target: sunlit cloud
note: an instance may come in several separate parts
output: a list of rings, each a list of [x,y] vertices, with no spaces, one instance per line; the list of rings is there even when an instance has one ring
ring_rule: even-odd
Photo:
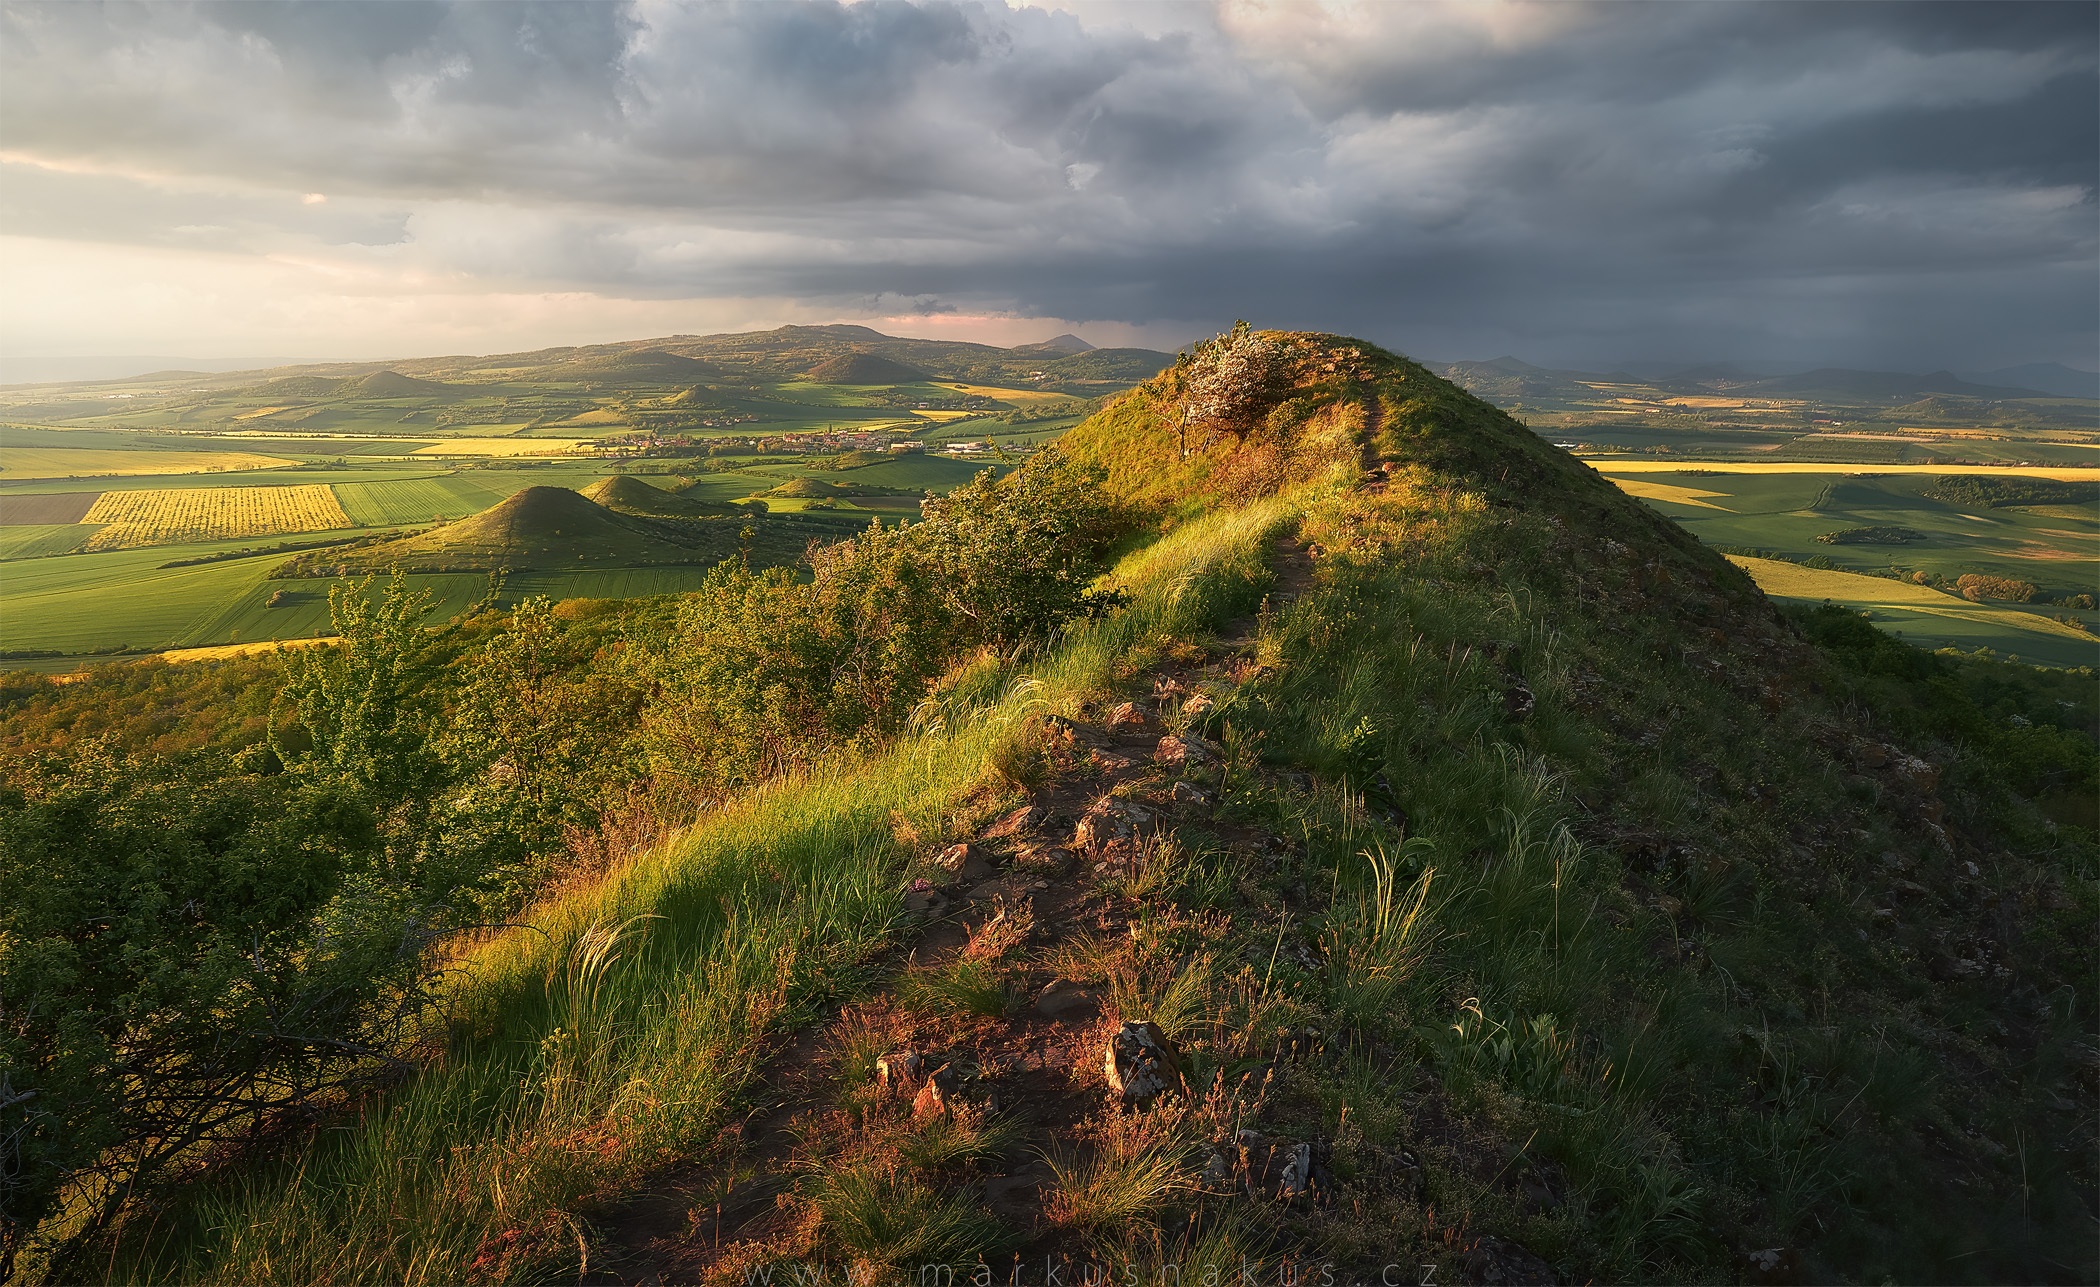
[[[426,343],[483,350],[801,320],[854,320],[927,334],[1175,343],[1235,319],[1350,331],[1431,356],[1522,352],[1542,360],[1741,357],[1913,366],[2091,359],[2096,330],[2096,13],[2092,6],[1416,4],[1227,0],[1214,4],[825,3],[12,5],[0,11],[0,227],[39,262],[0,281],[11,350],[77,353],[193,348],[208,333],[220,351],[368,357]],[[1794,315],[1809,281],[1844,283],[1839,328]],[[181,300],[217,308],[200,332]],[[70,298],[50,307],[61,263]]]

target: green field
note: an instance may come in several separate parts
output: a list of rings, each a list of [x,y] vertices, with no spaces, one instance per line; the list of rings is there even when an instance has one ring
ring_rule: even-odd
[[[391,526],[427,523],[438,517],[456,519],[485,509],[529,485],[583,486],[601,476],[603,469],[588,467],[525,471],[489,469],[437,472],[362,481],[337,481],[334,490],[353,522],[368,526]]]
[[[217,543],[29,559],[5,564],[5,648],[13,652],[55,650],[74,655],[123,646],[146,650],[311,636],[328,628],[327,594],[338,578],[271,580],[269,574],[285,557],[268,555],[178,568],[161,567],[166,561],[240,547],[241,542]],[[511,603],[524,596],[615,598],[695,589],[709,570],[704,566],[516,573],[505,581],[501,600]],[[489,589],[488,577],[475,572],[411,577],[411,582],[437,596],[436,620],[446,619],[481,599]],[[286,596],[277,608],[265,606],[278,590]]]
[[[1808,567],[1777,560],[1730,556],[1732,561],[1745,568],[1769,597],[1801,603],[1839,603],[1863,611],[1878,627],[1908,642],[1928,647],[1987,648],[2009,658],[2047,666],[2068,667],[2100,665],[2100,639],[2039,613],[2023,611],[2011,606],[1979,604],[1922,587],[1878,577]]]
[[[0,561],[68,553],[78,549],[98,529],[94,524],[37,524],[0,527]]]
[[[2100,590],[2100,509],[2070,505],[1984,507],[1940,499],[1928,494],[1938,475],[1871,471],[1741,473],[1688,466],[1685,470],[1611,474],[1612,480],[1712,545],[1737,550],[1767,551],[1795,561],[1826,559],[1836,572],[1923,574],[1950,579],[1971,573],[2033,583],[2040,589],[2034,603],[1991,605],[1998,615],[1927,613],[1898,608],[1886,596],[1903,588],[1885,576],[1835,580],[1813,595],[1878,613],[1897,612],[1904,637],[1925,645],[1987,647],[2062,666],[2100,662],[2096,649],[2061,635],[2060,614],[2100,628],[2100,614],[2045,601]],[[1850,529],[1899,529],[1913,538],[1894,543],[1829,543],[1816,538]],[[2041,624],[2023,630],[2014,619],[2031,616]],[[2029,636],[2037,630],[2052,641],[2038,646]]]

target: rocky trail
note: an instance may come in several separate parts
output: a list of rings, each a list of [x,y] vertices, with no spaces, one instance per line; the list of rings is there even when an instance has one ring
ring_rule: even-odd
[[[1217,816],[1222,748],[1197,732],[1221,696],[1256,674],[1257,617],[1229,622],[1207,653],[1189,649],[1135,680],[1132,700],[1043,722],[1046,775],[1022,805],[932,857],[931,873],[903,892],[904,911],[918,926],[881,966],[891,978],[773,1050],[758,1108],[727,1132],[718,1157],[658,1176],[647,1192],[601,1215],[589,1282],[638,1286],[742,1279],[747,1266],[836,1254],[811,1228],[807,1202],[788,1196],[808,1187],[816,1169],[894,1142],[900,1129],[952,1117],[966,1136],[991,1141],[956,1178],[1024,1242],[1016,1261],[1058,1256],[1065,1247],[1049,1157],[1080,1157],[1098,1145],[1102,1116],[1147,1106],[1169,1089],[1191,1094],[1172,1040],[1145,1015],[1119,1006],[1118,961],[1155,892],[1148,880],[1179,827],[1200,824],[1209,842],[1256,856],[1287,850],[1286,840]],[[1204,1184],[1270,1201],[1310,1197],[1323,1180],[1316,1142],[1272,1139],[1246,1129],[1209,1157]],[[1315,553],[1287,535],[1274,545],[1271,609],[1311,586]],[[1241,1074],[1232,1096],[1259,1097],[1260,1071]],[[958,1007],[925,981],[968,992]],[[1396,1176],[1418,1165],[1396,1157]]]

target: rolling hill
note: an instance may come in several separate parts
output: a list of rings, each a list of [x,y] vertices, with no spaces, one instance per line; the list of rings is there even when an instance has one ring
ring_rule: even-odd
[[[712,800],[693,826],[564,885],[455,961],[475,1007],[445,1058],[259,1169],[214,1184],[143,1259],[193,1281],[736,1280],[795,1265],[910,1279],[920,1264],[1124,1265],[1147,1283],[1174,1267],[1323,1266],[1356,1283],[1403,1263],[1450,1282],[2032,1280],[2092,1277],[2094,1163],[2091,923],[2095,914],[2091,694],[1902,648],[1842,609],[1782,614],[1739,569],[1504,413],[1408,360],[1337,335],[1261,332],[1224,338],[1080,423],[1060,444],[1131,525],[1098,612],[1031,646],[964,657],[891,740],[863,736],[750,792]],[[401,545],[516,558],[651,549],[664,529],[545,487]],[[900,641],[944,585],[910,577],[823,583],[789,653],[853,629]],[[692,607],[731,639],[721,681],[785,703],[794,684],[754,678],[773,580]],[[1036,537],[1007,530],[955,555],[1028,564]]]
[[[407,376],[391,370],[384,370],[369,374],[356,381],[351,387],[358,394],[369,397],[384,398],[440,396],[461,391],[452,386],[439,382]]]
[[[930,373],[906,364],[868,352],[853,352],[839,355],[818,364],[804,374],[813,382],[849,385],[888,385],[914,383],[928,379]]]
[[[720,374],[719,366],[692,357],[656,348],[620,350],[567,359],[543,369],[554,378],[624,380],[665,384],[693,383]]]
[[[747,513],[740,506],[704,501],[685,495],[665,491],[631,475],[613,475],[579,490],[580,495],[614,513],[643,519],[691,519],[737,515]]]
[[[719,562],[737,550],[737,523],[729,518],[683,518],[675,522],[614,510],[567,488],[532,485],[477,514],[409,536],[363,545],[319,551],[290,559],[271,575],[278,577],[321,576],[400,569],[410,572],[579,569]],[[608,489],[621,504],[632,504],[632,488]],[[624,482],[647,487],[633,480],[609,479],[595,486]],[[673,506],[683,499],[660,493]]]

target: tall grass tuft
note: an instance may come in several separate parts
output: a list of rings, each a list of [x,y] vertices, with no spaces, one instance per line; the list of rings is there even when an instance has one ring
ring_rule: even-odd
[[[1401,1001],[1404,988],[1427,957],[1436,937],[1430,899],[1436,868],[1427,866],[1403,889],[1402,862],[1433,852],[1434,846],[1419,838],[1402,841],[1400,861],[1387,854],[1383,844],[1361,852],[1369,868],[1369,883],[1338,899],[1328,917],[1324,941],[1329,992],[1334,1008],[1353,1030],[1366,1034],[1405,1028],[1410,1019]]]
[[[1000,769],[1044,709],[1069,713],[1112,692],[1129,657],[1212,630],[1258,601],[1269,580],[1265,543],[1298,513],[1293,501],[1272,500],[1190,522],[1124,560],[1105,581],[1130,597],[1126,609],[1070,627],[1054,646],[974,671],[894,745],[872,754],[848,754],[734,798],[691,828],[536,906],[518,927],[466,951],[457,963],[456,1026],[446,1051],[417,1077],[268,1163],[226,1174],[113,1250],[111,1276],[138,1281],[497,1283],[581,1272],[589,1238],[574,1212],[633,1188],[650,1170],[719,1148],[720,1126],[751,1091],[767,1034],[815,1017],[821,1006],[854,989],[899,922],[896,889],[910,856],[894,837],[900,820],[929,835],[972,793],[1001,784]],[[920,1211],[929,1244],[988,1245],[936,1200],[873,1175],[841,1180],[829,1200],[841,1222],[862,1211],[868,1247],[892,1246],[876,1197]],[[971,988],[972,1004],[991,1005],[991,991]]]

